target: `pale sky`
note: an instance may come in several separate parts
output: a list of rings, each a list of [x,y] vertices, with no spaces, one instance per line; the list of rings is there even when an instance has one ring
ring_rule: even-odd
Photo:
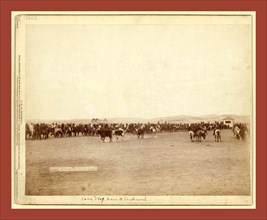
[[[149,118],[165,116],[186,115],[231,114],[249,114],[252,107],[252,52],[251,25],[247,22],[235,24],[235,20],[230,24],[216,23],[216,19],[212,17],[214,22],[204,24],[191,22],[190,24],[183,23],[167,24],[157,23],[157,19],[151,23],[134,22],[127,24],[57,24],[55,19],[54,24],[26,24],[25,44],[26,56],[25,66],[26,94],[26,119],[81,119],[123,117],[134,117]]]

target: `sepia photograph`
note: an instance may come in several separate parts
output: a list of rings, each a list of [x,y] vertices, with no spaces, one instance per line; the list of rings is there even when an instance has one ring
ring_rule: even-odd
[[[46,206],[90,207],[103,208],[110,207],[151,208],[155,207],[170,208],[203,208],[207,207],[230,208],[255,208],[256,157],[255,84],[255,12],[240,12],[12,12],[12,19],[12,169],[13,207],[32,205],[39,207]]]

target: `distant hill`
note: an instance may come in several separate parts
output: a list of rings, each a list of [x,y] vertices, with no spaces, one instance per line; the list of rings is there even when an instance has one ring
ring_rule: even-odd
[[[203,122],[210,122],[221,121],[226,118],[230,118],[234,120],[234,122],[246,122],[246,123],[250,122],[250,116],[240,115],[229,114],[227,115],[214,115],[196,116],[191,116],[183,115],[179,116],[165,117],[157,118],[153,119],[153,121],[157,121],[164,122],[165,121],[173,123],[184,123]]]
[[[181,115],[177,116],[161,117],[148,119],[142,118],[108,118],[99,120],[98,122],[117,123],[148,123],[148,122],[152,123],[156,123],[158,122],[163,123],[167,122],[168,123],[185,123],[206,122],[210,122],[212,123],[216,121],[221,121],[226,118],[231,118],[237,123],[241,122],[242,123],[249,123],[250,121],[250,116],[244,115],[227,114],[221,115],[217,115],[212,115],[197,116]],[[73,119],[69,120],[27,120],[28,123],[50,123],[54,122],[61,123],[73,123],[78,124],[82,123],[83,124],[92,122],[92,119]]]

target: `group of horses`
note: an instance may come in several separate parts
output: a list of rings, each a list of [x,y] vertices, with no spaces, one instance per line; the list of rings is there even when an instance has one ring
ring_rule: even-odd
[[[111,130],[115,131],[115,130],[120,128],[125,131],[123,133],[136,134],[140,138],[144,138],[144,133],[169,132],[181,131],[185,129],[185,124],[157,123],[129,123],[123,124],[115,123],[111,124],[105,123],[90,123],[86,124],[64,123],[60,124],[54,123],[50,124],[44,123],[31,123],[26,125],[25,133],[26,139],[31,139],[35,140],[46,139],[52,136],[56,137],[60,137],[85,136],[95,136],[99,134],[99,129],[106,130]]]
[[[155,133],[159,131],[159,127],[155,125],[150,124],[150,126],[143,124],[131,124],[127,125],[121,124],[103,124],[105,123],[97,124],[83,124],[75,125],[74,123],[70,124],[63,124],[51,123],[53,124],[38,123],[34,124],[33,123],[29,124],[26,124],[25,135],[26,139],[39,140],[43,139],[47,139],[52,136],[56,138],[68,137],[77,136],[100,136],[104,142],[105,137],[109,137],[111,141],[113,135],[115,135],[117,139],[120,137],[124,137],[125,133],[136,134],[138,138],[144,138],[144,133]]]
[[[35,124],[31,123],[31,125],[27,124],[26,125],[25,133],[26,139],[30,139],[37,140],[46,139],[52,136],[57,137],[55,138],[62,137],[67,137],[83,135],[87,136],[88,135],[95,136],[98,128],[98,127],[94,125],[90,126],[86,124],[87,125],[78,124],[80,125],[70,124],[62,124],[60,125],[52,123],[52,124],[41,123],[37,123]]]
[[[197,141],[195,142],[201,142],[206,139],[207,133],[208,135],[207,130],[205,126],[204,127],[198,126],[199,127],[194,127],[194,128],[189,130],[189,135],[191,142]],[[246,141],[248,134],[248,126],[244,124],[235,124],[232,130],[236,139],[242,141]],[[216,126],[213,130],[213,134],[215,139],[215,142],[222,142],[221,133],[222,128],[220,126]]]
[[[217,122],[213,123],[200,123],[182,124],[168,123],[132,123],[120,124],[116,123],[112,124],[104,123],[97,123],[79,124],[77,125],[73,123],[59,124],[55,123],[49,124],[44,123],[26,124],[25,135],[27,139],[37,140],[46,139],[53,136],[57,138],[77,136],[100,136],[103,142],[107,136],[111,141],[113,136],[115,135],[117,139],[124,137],[125,133],[137,135],[137,138],[143,139],[145,134],[150,134],[166,132],[183,131],[188,130],[191,142],[200,142],[206,139],[207,131],[213,130],[213,134],[215,138],[215,142],[221,142],[221,129],[225,128],[222,124]],[[247,131],[246,126],[240,124],[236,124],[233,129],[234,135],[237,139],[241,140],[245,140],[247,135]]]
[[[189,134],[191,142],[197,141],[195,142],[201,142],[201,141],[206,139],[207,134],[207,130],[206,127],[195,127],[194,129],[190,129],[189,132]]]

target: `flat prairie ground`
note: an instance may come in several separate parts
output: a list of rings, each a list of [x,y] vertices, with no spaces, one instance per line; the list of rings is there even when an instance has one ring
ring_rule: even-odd
[[[107,139],[103,144],[99,137],[88,137],[50,138],[46,140],[26,140],[26,195],[128,195],[163,196],[174,195],[178,196],[195,195],[250,195],[251,181],[250,163],[252,150],[248,140],[244,142],[235,139],[231,130],[222,130],[222,142],[215,142],[211,130],[208,134],[206,141],[200,142],[190,142],[188,132],[160,133],[153,135],[146,134],[144,139],[139,139],[134,135],[127,135],[121,140],[114,140],[110,144]],[[97,167],[97,171],[75,172],[50,172],[50,167],[87,167],[90,166]]]

